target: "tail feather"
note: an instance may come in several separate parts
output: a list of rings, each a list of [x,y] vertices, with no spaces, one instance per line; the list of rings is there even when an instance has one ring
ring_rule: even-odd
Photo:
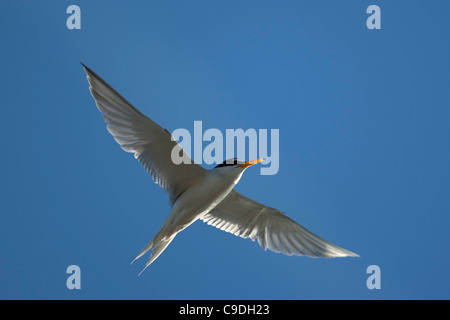
[[[152,241],[147,245],[135,259],[135,260],[140,257],[144,254],[149,250],[152,249],[152,252],[142,271],[138,274],[140,275],[151,263],[157,259],[162,252],[163,252],[173,239],[175,237],[171,237],[162,240],[157,243],[154,247]]]
[[[139,253],[133,260],[131,263],[132,265],[134,262],[135,261],[141,257],[147,252],[152,249],[153,245],[153,243],[154,239],[152,239]]]
[[[139,273],[139,275],[154,261],[159,257],[159,256],[166,248],[180,231],[182,230],[174,228],[170,224],[168,225],[164,224],[157,234],[154,237],[140,252],[136,257],[131,263],[138,259],[148,252],[148,251],[152,250],[149,258],[145,265],[144,269]]]
[[[131,263],[132,264],[133,262],[141,257],[149,251],[152,250],[149,258],[145,265],[144,269],[139,273],[139,275],[154,261],[158,258],[161,253],[163,252],[173,239],[176,234],[172,234],[171,236],[161,236],[165,233],[160,231],[140,252],[134,259]]]

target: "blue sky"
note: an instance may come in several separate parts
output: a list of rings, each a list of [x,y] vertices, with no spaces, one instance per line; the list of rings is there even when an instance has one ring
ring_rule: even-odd
[[[450,6],[447,2],[401,1],[134,1],[29,1],[5,0],[0,2],[1,74],[0,142],[2,147],[0,190],[0,299],[449,299],[449,171],[450,106],[448,92],[449,25],[447,19]],[[262,176],[255,167],[248,169],[236,189],[249,197],[283,211],[311,231],[362,256],[357,259],[314,259],[265,252],[256,244],[198,222],[179,234],[168,248],[139,278],[145,260],[129,263],[158,230],[169,211],[167,195],[155,185],[131,154],[122,151],[107,131],[102,118],[93,101],[80,61],[92,68],[144,113],[170,131],[180,128],[193,129],[194,120],[202,120],[204,128],[280,129],[280,171],[274,176]],[[66,29],[66,8],[73,3],[81,7],[81,30]],[[381,7],[381,30],[366,29],[366,8],[373,3]],[[66,267],[77,264],[81,270],[81,290],[66,289]],[[381,290],[369,290],[366,286],[368,265],[378,265],[381,270]]]

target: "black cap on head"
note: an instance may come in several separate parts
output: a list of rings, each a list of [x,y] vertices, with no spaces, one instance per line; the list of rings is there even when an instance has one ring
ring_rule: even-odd
[[[229,166],[234,166],[239,164],[243,164],[244,162],[241,161],[236,158],[232,158],[234,159],[228,159],[224,161],[220,164],[215,167],[215,168]]]

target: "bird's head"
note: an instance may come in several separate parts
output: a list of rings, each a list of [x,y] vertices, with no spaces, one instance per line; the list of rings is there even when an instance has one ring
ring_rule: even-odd
[[[242,172],[249,167],[250,167],[264,160],[264,158],[260,159],[253,160],[247,161],[241,161],[236,158],[232,158],[234,159],[228,159],[214,167],[214,169],[226,170],[229,171]]]
[[[247,168],[256,164],[266,159],[263,158],[254,160],[246,161],[241,161],[236,158],[232,158],[234,159],[229,159],[224,161],[212,170],[223,176],[233,180],[235,184],[239,181],[243,173]]]

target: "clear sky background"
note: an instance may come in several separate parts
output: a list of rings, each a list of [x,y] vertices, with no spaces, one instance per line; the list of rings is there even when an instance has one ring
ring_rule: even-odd
[[[0,1],[1,74],[0,141],[1,146],[0,211],[0,299],[449,299],[450,154],[449,45],[448,1],[254,1]],[[92,68],[144,113],[170,131],[183,127],[192,131],[194,120],[203,120],[203,128],[280,129],[280,171],[274,176],[261,176],[256,166],[248,169],[236,189],[249,197],[279,209],[316,234],[359,254],[361,258],[317,259],[290,257],[262,250],[255,242],[239,238],[198,221],[177,236],[165,252],[140,276],[145,260],[129,263],[159,229],[169,211],[168,198],[130,153],[123,152],[109,134],[90,94],[80,61]],[[66,289],[66,268],[73,264],[81,267],[81,290]],[[66,29],[67,7],[73,3],[81,7],[81,30]],[[381,30],[368,30],[366,8],[373,3],[381,7]],[[368,265],[381,267],[381,290],[369,290],[366,286]]]

